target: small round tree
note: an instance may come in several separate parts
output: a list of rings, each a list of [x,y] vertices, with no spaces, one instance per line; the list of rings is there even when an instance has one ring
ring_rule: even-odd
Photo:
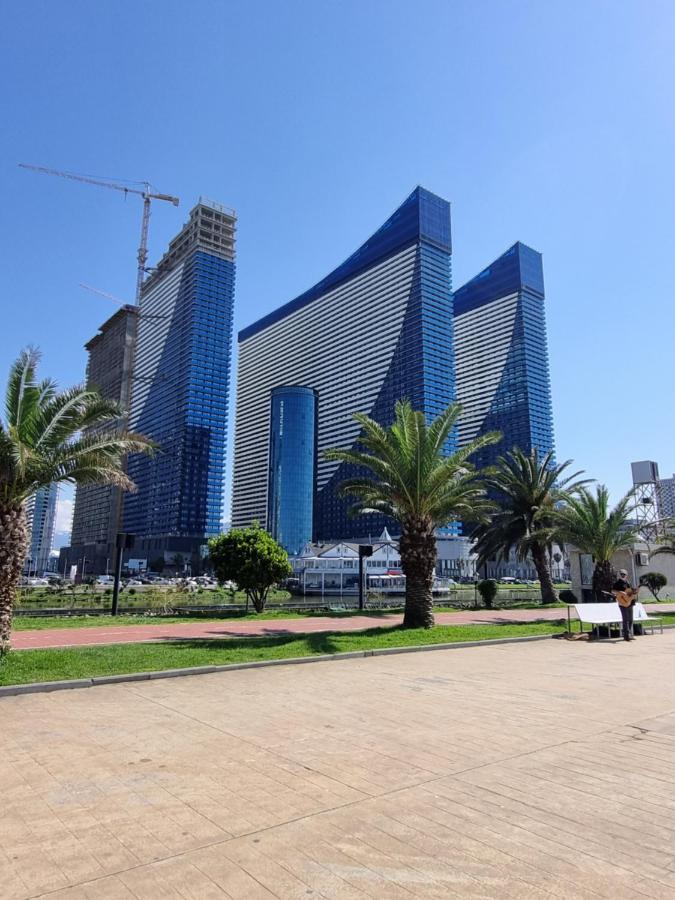
[[[491,609],[498,592],[498,585],[496,580],[487,578],[478,583],[477,588],[480,594],[486,608]]]
[[[258,613],[264,612],[269,591],[272,586],[292,574],[286,551],[265,531],[257,523],[248,528],[234,529],[209,541],[209,557],[216,577],[221,585],[229,581],[235,582],[239,588],[244,591]]]
[[[657,601],[659,600],[659,591],[667,585],[668,581],[667,577],[663,574],[658,572],[648,572],[640,576],[639,582],[641,586],[647,587]]]

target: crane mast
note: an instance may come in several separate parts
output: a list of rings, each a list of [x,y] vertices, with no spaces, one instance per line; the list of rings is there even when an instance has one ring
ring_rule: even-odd
[[[136,305],[140,304],[141,291],[147,265],[147,259],[148,255],[147,248],[148,235],[151,206],[150,196],[146,193],[143,198],[143,210],[141,236],[137,257],[138,263],[137,271],[136,294]]]
[[[20,163],[20,167],[43,174],[53,175],[122,192],[125,196],[129,194],[134,194],[143,197],[143,209],[141,235],[137,256],[136,305],[140,303],[141,291],[147,267],[148,252],[147,248],[149,224],[152,200],[160,200],[168,202],[177,207],[179,203],[179,198],[166,194],[151,192],[151,185],[147,182],[133,182],[143,186],[143,189],[134,188],[108,180],[104,180],[39,166]]]

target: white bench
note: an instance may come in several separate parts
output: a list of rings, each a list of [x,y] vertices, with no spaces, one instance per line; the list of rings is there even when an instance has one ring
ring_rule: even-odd
[[[655,627],[659,627],[661,635],[663,632],[663,622],[660,617],[650,616],[641,602],[636,602],[634,609],[634,622],[641,624],[644,628],[651,627],[651,632],[653,635]]]
[[[596,603],[574,604],[579,621],[580,631],[583,631],[583,625],[588,624],[592,626],[592,631],[599,633],[600,626],[620,625],[622,621],[621,612],[617,601],[606,603]],[[651,632],[654,633],[654,627],[658,626],[663,634],[663,625],[662,620],[648,615],[642,603],[637,602],[634,606],[634,622],[646,628],[651,626]]]

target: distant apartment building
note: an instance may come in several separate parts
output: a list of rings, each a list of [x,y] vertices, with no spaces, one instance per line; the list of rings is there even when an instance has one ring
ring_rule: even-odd
[[[58,487],[55,483],[47,487],[41,488],[30,496],[26,503],[26,516],[29,535],[29,545],[24,566],[25,573],[40,575],[49,569],[50,557],[53,541],[58,493]]]
[[[659,513],[662,518],[671,519],[675,519],[675,474],[670,478],[660,479],[658,483],[658,499]]]
[[[432,419],[455,398],[451,277],[451,226],[449,202],[418,186],[395,212],[354,254],[308,291],[239,332],[239,351],[232,515],[232,526],[245,526],[254,521],[274,524],[297,516],[300,527],[285,544],[293,552],[308,541],[376,537],[389,522],[379,515],[348,516],[350,503],[338,491],[339,484],[354,471],[350,466],[326,460],[322,452],[328,447],[355,447],[361,430],[352,413],[362,411],[385,425],[392,422],[395,402],[405,398]],[[304,387],[303,401],[296,397],[296,410],[306,410],[300,426],[307,438],[301,452],[286,454],[286,468],[278,469],[280,411],[275,402],[280,388]],[[298,496],[292,491],[278,491],[283,482],[302,484],[302,510],[297,509]],[[313,432],[312,405],[316,405],[316,438],[311,464],[306,454]],[[305,474],[315,469],[315,491],[308,491]]]
[[[121,529],[123,500],[123,493],[119,488],[108,485],[81,485],[76,489],[70,547],[62,549],[59,565],[60,570],[69,572],[71,566],[77,566],[79,575],[104,574],[113,571],[116,533]],[[137,307],[124,305],[100,326],[99,331],[85,346],[88,356],[86,384],[90,388],[95,388],[104,399],[115,401],[125,410],[129,410],[138,315]],[[120,420],[120,427],[126,427],[126,420]]]
[[[144,284],[141,292],[129,427],[151,438],[160,448],[154,457],[135,455],[129,458],[128,471],[138,490],[125,496],[123,530],[136,534],[136,545],[131,555],[151,568],[181,559],[197,568],[208,537],[220,533],[223,516],[223,497],[235,273],[235,215],[232,210],[202,198],[191,211],[188,221]]]
[[[554,449],[554,438],[545,316],[543,271],[541,254],[521,243],[517,243],[454,294],[454,315],[457,398],[464,408],[459,427],[459,441],[462,446],[486,432],[499,431],[503,437],[500,443],[480,451],[472,460],[480,467],[492,464],[498,456],[516,447],[528,453],[535,447],[542,455]]]

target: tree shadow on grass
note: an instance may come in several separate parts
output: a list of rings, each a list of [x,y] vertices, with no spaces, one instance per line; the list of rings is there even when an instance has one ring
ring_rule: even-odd
[[[193,638],[162,636],[152,640],[152,644],[187,650],[218,650],[226,654],[249,650],[271,650],[275,648],[283,648],[289,650],[296,646],[298,650],[298,655],[307,655],[308,647],[313,654],[328,654],[347,652],[350,648],[340,646],[338,638],[346,639],[350,636],[375,639],[406,630],[400,624],[387,627],[375,627],[355,632],[335,632],[327,631],[308,633],[280,633],[265,635],[242,636],[240,633],[233,637]]]
[[[196,650],[219,651],[225,655],[236,654],[243,651],[271,650],[281,648],[288,650],[297,647],[297,656],[307,655],[307,647],[315,654],[338,653],[340,649],[336,641],[339,633],[320,632],[311,634],[288,634],[246,637],[239,636],[231,638],[185,638],[161,637],[151,642],[156,645],[167,646],[180,651],[192,651]],[[137,644],[125,646],[141,646]]]
[[[472,624],[485,626],[488,625],[507,625],[522,626],[538,624],[557,625],[566,624],[567,620],[562,618],[558,619],[541,618],[531,619],[531,618],[519,620],[510,618],[492,618],[488,621],[476,619]]]
[[[224,656],[236,656],[247,651],[251,654],[251,661],[266,657],[265,651],[281,650],[278,656],[270,651],[268,658],[290,658],[294,656],[322,655],[392,646],[392,642],[386,639],[391,637],[410,635],[412,644],[437,643],[431,639],[426,642],[423,638],[426,633],[431,637],[432,631],[405,628],[402,624],[369,628],[352,632],[326,631],[307,633],[274,633],[266,635],[257,634],[249,636],[239,634],[229,637],[221,631],[215,637],[192,638],[163,636],[153,640],[153,644],[179,649],[216,651]],[[491,624],[514,625],[532,625],[532,621],[520,622],[505,621]],[[545,624],[562,626],[566,620],[561,619],[554,622],[547,620]],[[349,646],[350,636],[358,642],[357,646]],[[366,643],[359,643],[364,638]]]

